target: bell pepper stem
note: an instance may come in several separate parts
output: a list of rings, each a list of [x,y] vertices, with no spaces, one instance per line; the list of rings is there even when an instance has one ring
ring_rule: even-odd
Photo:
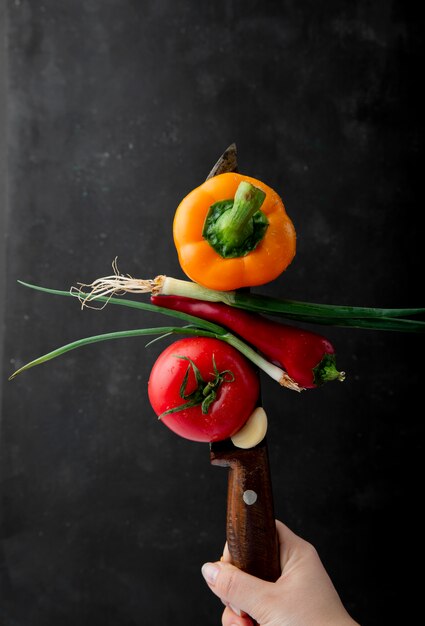
[[[266,194],[259,188],[246,181],[242,181],[239,185],[236,191],[233,207],[229,210],[223,213],[216,222],[216,232],[222,243],[232,247],[240,245],[251,235],[253,230],[252,217],[260,208],[263,203]]]
[[[219,201],[211,205],[205,220],[202,232],[203,237],[222,258],[234,258],[244,256],[252,252],[265,236],[269,223],[265,213],[260,210],[266,196],[263,190],[246,181],[241,181],[236,190],[234,198]]]

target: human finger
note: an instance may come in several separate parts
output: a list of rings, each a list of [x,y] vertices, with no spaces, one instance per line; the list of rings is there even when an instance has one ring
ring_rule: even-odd
[[[222,620],[222,626],[253,626],[253,622],[249,617],[244,614],[244,616],[238,616],[230,607],[226,607],[223,613]]]
[[[283,571],[288,562],[295,557],[309,545],[304,539],[297,535],[287,526],[279,520],[276,520],[276,528],[278,536],[280,559],[281,566]]]
[[[272,584],[261,580],[242,571],[230,564],[223,561],[213,563],[205,563],[202,568],[202,573],[206,581],[212,592],[216,595],[227,605],[231,605],[235,613],[243,611],[254,618],[259,621],[261,610],[265,605]]]

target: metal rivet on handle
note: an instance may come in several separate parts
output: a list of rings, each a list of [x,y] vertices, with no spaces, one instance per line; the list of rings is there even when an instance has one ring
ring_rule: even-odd
[[[243,494],[243,498],[244,502],[248,505],[250,505],[254,504],[257,500],[257,494],[255,491],[251,490],[245,490]]]

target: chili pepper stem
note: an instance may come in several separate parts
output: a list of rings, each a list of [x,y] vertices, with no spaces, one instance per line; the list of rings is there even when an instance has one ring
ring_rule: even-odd
[[[326,382],[329,382],[335,380],[342,382],[346,379],[346,375],[344,371],[338,371],[336,367],[335,359],[335,355],[331,353],[326,353],[316,367],[313,368],[314,382],[318,386]]]

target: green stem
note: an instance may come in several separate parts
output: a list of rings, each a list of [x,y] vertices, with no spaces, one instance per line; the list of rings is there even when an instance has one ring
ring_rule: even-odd
[[[362,318],[397,317],[425,314],[425,308],[388,308],[366,307],[322,304],[286,299],[279,299],[268,296],[241,291],[222,291],[209,289],[190,281],[172,278],[167,276],[163,278],[159,293],[163,295],[170,295],[183,296],[213,302],[221,302],[235,307],[258,312],[277,314],[287,314],[320,317]]]
[[[419,315],[425,312],[424,308],[386,309],[316,304],[290,300],[281,300],[255,294],[246,294],[242,292],[225,292],[206,289],[192,282],[166,277],[159,292],[164,295],[177,295],[206,301],[219,302],[254,312],[279,316],[292,321],[309,323],[321,325],[356,328],[370,330],[381,330],[420,333],[425,332],[425,322],[420,320],[406,319],[398,316]],[[174,311],[146,303],[121,298],[97,297],[98,301],[122,306],[167,314],[189,322],[217,334],[225,331],[219,326],[211,322],[180,312]],[[77,296],[67,291],[56,290],[18,281],[21,285],[50,294],[77,298]]]
[[[234,297],[231,304],[236,307],[259,312],[265,312],[273,314],[284,314],[289,313],[294,315],[298,315],[320,317],[320,316],[338,318],[367,318],[392,317],[404,317],[412,315],[419,315],[425,313],[425,308],[383,308],[322,304],[286,299],[280,299],[257,294],[249,294],[242,292],[234,292]],[[226,297],[229,301],[229,296],[226,291]]]
[[[182,312],[176,311],[166,310],[162,307],[147,303],[111,297],[97,296],[96,300],[100,302],[109,303],[144,310],[151,312],[160,313],[174,317],[188,322],[198,327],[216,334],[221,334],[225,332],[223,328],[216,324]],[[78,300],[78,296],[68,291],[57,290],[39,286],[28,283],[19,280],[18,283],[35,290],[55,295],[70,297]]]
[[[425,314],[425,308],[383,308],[346,306],[321,304],[277,298],[240,291],[220,291],[208,289],[190,281],[186,281],[166,276],[159,288],[159,294],[181,296],[213,302],[221,302],[227,305],[253,312],[278,316],[291,320],[316,324],[379,330],[388,330],[406,332],[425,332],[425,322],[421,320],[411,319],[405,317]]]
[[[320,362],[317,366],[313,368],[314,379],[314,383],[318,386],[326,382],[329,382],[334,380],[345,381],[345,372],[341,372],[337,370],[335,360],[335,355],[327,353],[322,358]]]
[[[112,332],[99,335],[91,336],[72,342],[43,355],[29,362],[11,374],[9,380],[13,379],[19,374],[35,366],[39,365],[80,347],[103,341],[149,335],[160,335],[166,333],[207,337],[222,340],[240,351],[245,357],[251,361],[280,384],[285,384],[281,381],[285,376],[285,372],[262,357],[246,344],[230,333],[225,332],[222,328],[222,334],[217,334],[197,328],[179,327],[157,327],[153,328],[149,328]],[[290,388],[297,388],[295,385]]]
[[[260,211],[266,195],[262,190],[243,180],[237,188],[234,199],[219,201],[211,206],[205,220],[202,234],[205,239],[217,253],[224,258],[232,258],[245,256],[257,246],[265,235],[268,225],[268,220],[265,214]]]
[[[150,328],[120,331],[91,336],[72,342],[39,357],[26,364],[14,372],[8,379],[11,380],[24,371],[53,359],[73,350],[90,344],[108,340],[142,336],[147,335],[156,335],[165,333],[182,334],[209,337],[220,338],[213,333],[199,329],[195,329],[175,327],[157,327]]]
[[[366,318],[367,317],[351,317],[343,318],[338,316],[334,317],[330,315],[326,316],[322,315],[317,317],[309,315],[273,313],[291,321],[338,327],[355,328],[367,330],[372,330],[395,331],[413,333],[425,333],[425,321],[395,317],[386,317],[382,316]]]
[[[137,303],[116,298],[98,297],[99,301],[142,309],[182,319],[191,323],[195,327],[161,327],[121,331],[92,336],[75,341],[50,352],[28,363],[17,370],[8,379],[13,379],[20,373],[77,348],[94,343],[107,340],[148,335],[182,334],[215,338],[226,342],[238,350],[262,370],[282,385],[298,391],[302,390],[287,375],[283,370],[265,359],[249,346],[220,326],[191,315],[157,306],[144,303]],[[33,289],[56,295],[77,297],[69,292],[40,287],[19,281],[23,284]]]
[[[218,219],[215,225],[216,234],[224,245],[231,247],[235,247],[239,246],[251,235],[253,230],[252,219],[253,215],[260,209],[265,197],[265,193],[260,189],[243,180],[239,185],[236,192],[233,205],[231,209],[223,213]]]
[[[270,376],[274,380],[282,384],[282,377],[284,373],[282,369],[266,360],[257,352],[234,335],[230,333],[226,333],[219,338],[228,343],[241,352],[258,367]]]

